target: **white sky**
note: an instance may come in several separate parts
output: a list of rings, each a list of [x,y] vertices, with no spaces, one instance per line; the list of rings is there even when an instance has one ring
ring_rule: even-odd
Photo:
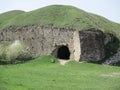
[[[1,13],[12,10],[20,10],[29,11],[33,10],[49,5],[55,4],[70,5],[77,7],[88,12],[94,13],[105,17],[112,21],[120,23],[120,0],[0,0],[0,13]]]

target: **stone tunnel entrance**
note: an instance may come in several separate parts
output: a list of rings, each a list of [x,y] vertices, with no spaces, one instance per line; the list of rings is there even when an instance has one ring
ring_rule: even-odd
[[[57,58],[61,59],[65,59],[66,60],[70,59],[70,52],[68,47],[66,46],[62,46],[58,49],[57,54]]]
[[[57,58],[59,59],[68,60],[70,59],[70,52],[68,47],[63,45],[61,46],[57,46],[53,51],[51,54]]]

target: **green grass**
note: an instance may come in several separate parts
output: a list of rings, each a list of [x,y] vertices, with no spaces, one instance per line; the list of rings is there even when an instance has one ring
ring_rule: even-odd
[[[98,28],[106,32],[111,32],[115,34],[117,34],[118,37],[120,37],[119,32],[120,34],[120,24],[116,23],[113,22],[105,18],[94,14],[88,13],[84,11],[72,6],[58,5],[53,5],[45,7],[39,9],[28,12],[18,15],[17,16],[12,18],[0,25],[0,28],[4,28],[4,27],[12,25],[16,26],[20,26],[36,24],[54,24],[55,26],[64,27],[62,26],[67,26],[77,28],[81,30],[83,29],[94,28]]]
[[[120,88],[120,67],[106,66],[98,65],[96,64],[84,63],[70,62],[64,66],[60,65],[58,62],[52,63],[50,62],[51,56],[43,56],[31,61],[29,61],[23,64],[5,65],[0,65],[0,90],[119,90]],[[105,75],[114,75],[112,76],[103,76]]]
[[[24,11],[18,10],[12,10],[14,11],[10,11],[0,14],[0,26],[4,25],[6,23],[12,18],[13,18],[18,15],[24,13]]]

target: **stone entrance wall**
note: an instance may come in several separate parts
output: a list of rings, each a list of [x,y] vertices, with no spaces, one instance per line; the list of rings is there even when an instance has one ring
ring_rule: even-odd
[[[81,38],[79,31],[75,31],[74,34],[74,58],[77,62],[78,61],[80,60],[81,50],[81,43],[80,45],[81,41],[80,43],[80,36]],[[84,48],[85,48],[85,47],[84,46]]]
[[[62,46],[66,46],[69,50],[70,54],[70,57],[69,57],[71,60],[82,61],[94,62],[102,60],[105,56],[104,45],[104,34],[103,32],[99,30],[91,29],[81,31],[70,28],[59,28],[52,25],[30,25],[32,26],[15,27],[11,26],[7,28],[0,30],[0,44],[4,44],[8,45],[11,44],[17,40],[25,45],[27,50],[29,50],[32,55],[35,56],[48,55],[52,55],[57,56],[58,49]]]
[[[51,25],[33,25],[31,26],[15,27],[13,27],[11,26],[2,30],[0,30],[0,43],[7,44],[7,45],[11,44],[15,41],[18,40],[26,46],[28,50],[32,53],[32,55],[36,56],[45,55],[51,55],[58,47],[63,45],[68,47],[70,52],[70,59],[74,59],[74,54],[73,54],[75,50],[74,49],[74,31],[76,30],[69,28],[61,28],[55,27]]]

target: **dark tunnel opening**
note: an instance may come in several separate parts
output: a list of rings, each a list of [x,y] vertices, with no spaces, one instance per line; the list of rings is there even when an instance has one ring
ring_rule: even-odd
[[[62,46],[58,49],[57,54],[57,58],[61,59],[65,59],[66,60],[70,59],[70,52],[68,47],[66,46]]]

